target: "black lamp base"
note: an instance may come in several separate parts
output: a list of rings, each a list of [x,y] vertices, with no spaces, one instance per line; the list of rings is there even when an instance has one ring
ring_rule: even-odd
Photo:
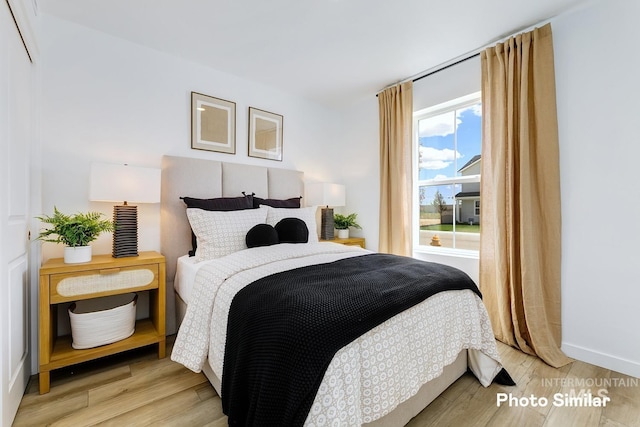
[[[138,239],[137,232],[138,228],[137,219],[137,206],[123,205],[114,206],[113,218],[115,229],[113,235],[112,257],[117,258],[138,256]]]
[[[327,208],[322,208],[321,213],[321,236],[320,236],[322,240],[334,240],[334,216],[332,208],[326,207]]]

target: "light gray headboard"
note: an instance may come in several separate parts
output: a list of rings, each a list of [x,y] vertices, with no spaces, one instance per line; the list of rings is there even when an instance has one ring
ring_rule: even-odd
[[[183,201],[179,198],[186,196],[200,198],[231,197],[241,196],[243,191],[248,194],[255,193],[257,197],[283,199],[304,196],[304,172],[290,170],[183,157],[164,156],[162,161],[161,218],[161,251],[166,258],[167,308],[167,329],[170,334],[175,328],[175,321],[168,318],[173,315],[171,308],[174,302],[173,282],[176,270],[177,258],[187,253],[191,248],[191,232]]]

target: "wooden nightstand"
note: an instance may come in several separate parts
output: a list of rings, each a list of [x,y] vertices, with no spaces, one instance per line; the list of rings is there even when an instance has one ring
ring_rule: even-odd
[[[43,264],[40,270],[39,321],[40,366],[39,383],[40,394],[50,392],[50,371],[60,368],[128,350],[153,344],[158,344],[158,358],[164,358],[166,350],[165,323],[165,257],[158,252],[142,252],[136,257],[114,258],[110,255],[94,255],[91,262],[79,264],[65,264],[61,258],[52,259]],[[70,336],[57,337],[57,304],[87,299],[140,291],[149,291],[149,318],[137,320],[134,334],[128,338],[114,343],[93,348],[80,350],[72,349]]]
[[[363,248],[365,248],[365,238],[357,237],[351,237],[347,238],[336,238],[329,240],[319,240],[321,241],[325,241],[342,244],[345,245],[355,246],[359,246]]]

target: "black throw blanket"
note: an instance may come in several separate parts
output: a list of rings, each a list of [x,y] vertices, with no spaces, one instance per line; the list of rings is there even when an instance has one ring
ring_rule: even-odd
[[[229,315],[222,381],[222,401],[224,413],[229,416],[229,425],[254,426],[294,426],[303,425],[328,366],[337,351],[371,329],[401,312],[442,291],[468,289],[481,296],[475,284],[464,272],[448,266],[388,254],[370,254],[318,265],[308,266],[275,274],[256,281],[238,292],[232,302]]]

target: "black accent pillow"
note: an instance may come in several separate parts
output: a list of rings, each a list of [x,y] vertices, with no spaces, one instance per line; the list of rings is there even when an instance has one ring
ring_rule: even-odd
[[[225,197],[205,199],[186,197],[180,197],[189,208],[198,208],[209,211],[229,211],[249,209],[253,208],[253,195],[245,195],[238,197]]]
[[[279,237],[280,243],[307,243],[309,239],[309,231],[307,225],[302,219],[296,218],[284,218],[276,224],[275,229]]]
[[[297,197],[288,199],[264,199],[257,197],[253,196],[253,207],[257,208],[261,205],[265,205],[276,208],[301,208],[301,197]]]
[[[209,211],[231,211],[238,210],[253,209],[253,195],[244,195],[239,197],[225,197],[205,199],[189,197],[180,197],[187,206],[187,208],[197,208]],[[192,238],[192,248],[189,252],[190,257],[194,256],[197,248],[197,240],[195,235],[192,230],[191,236]]]
[[[245,241],[248,248],[258,247],[265,246],[269,246],[280,243],[278,233],[275,228],[268,224],[257,224],[249,230],[246,236]]]

